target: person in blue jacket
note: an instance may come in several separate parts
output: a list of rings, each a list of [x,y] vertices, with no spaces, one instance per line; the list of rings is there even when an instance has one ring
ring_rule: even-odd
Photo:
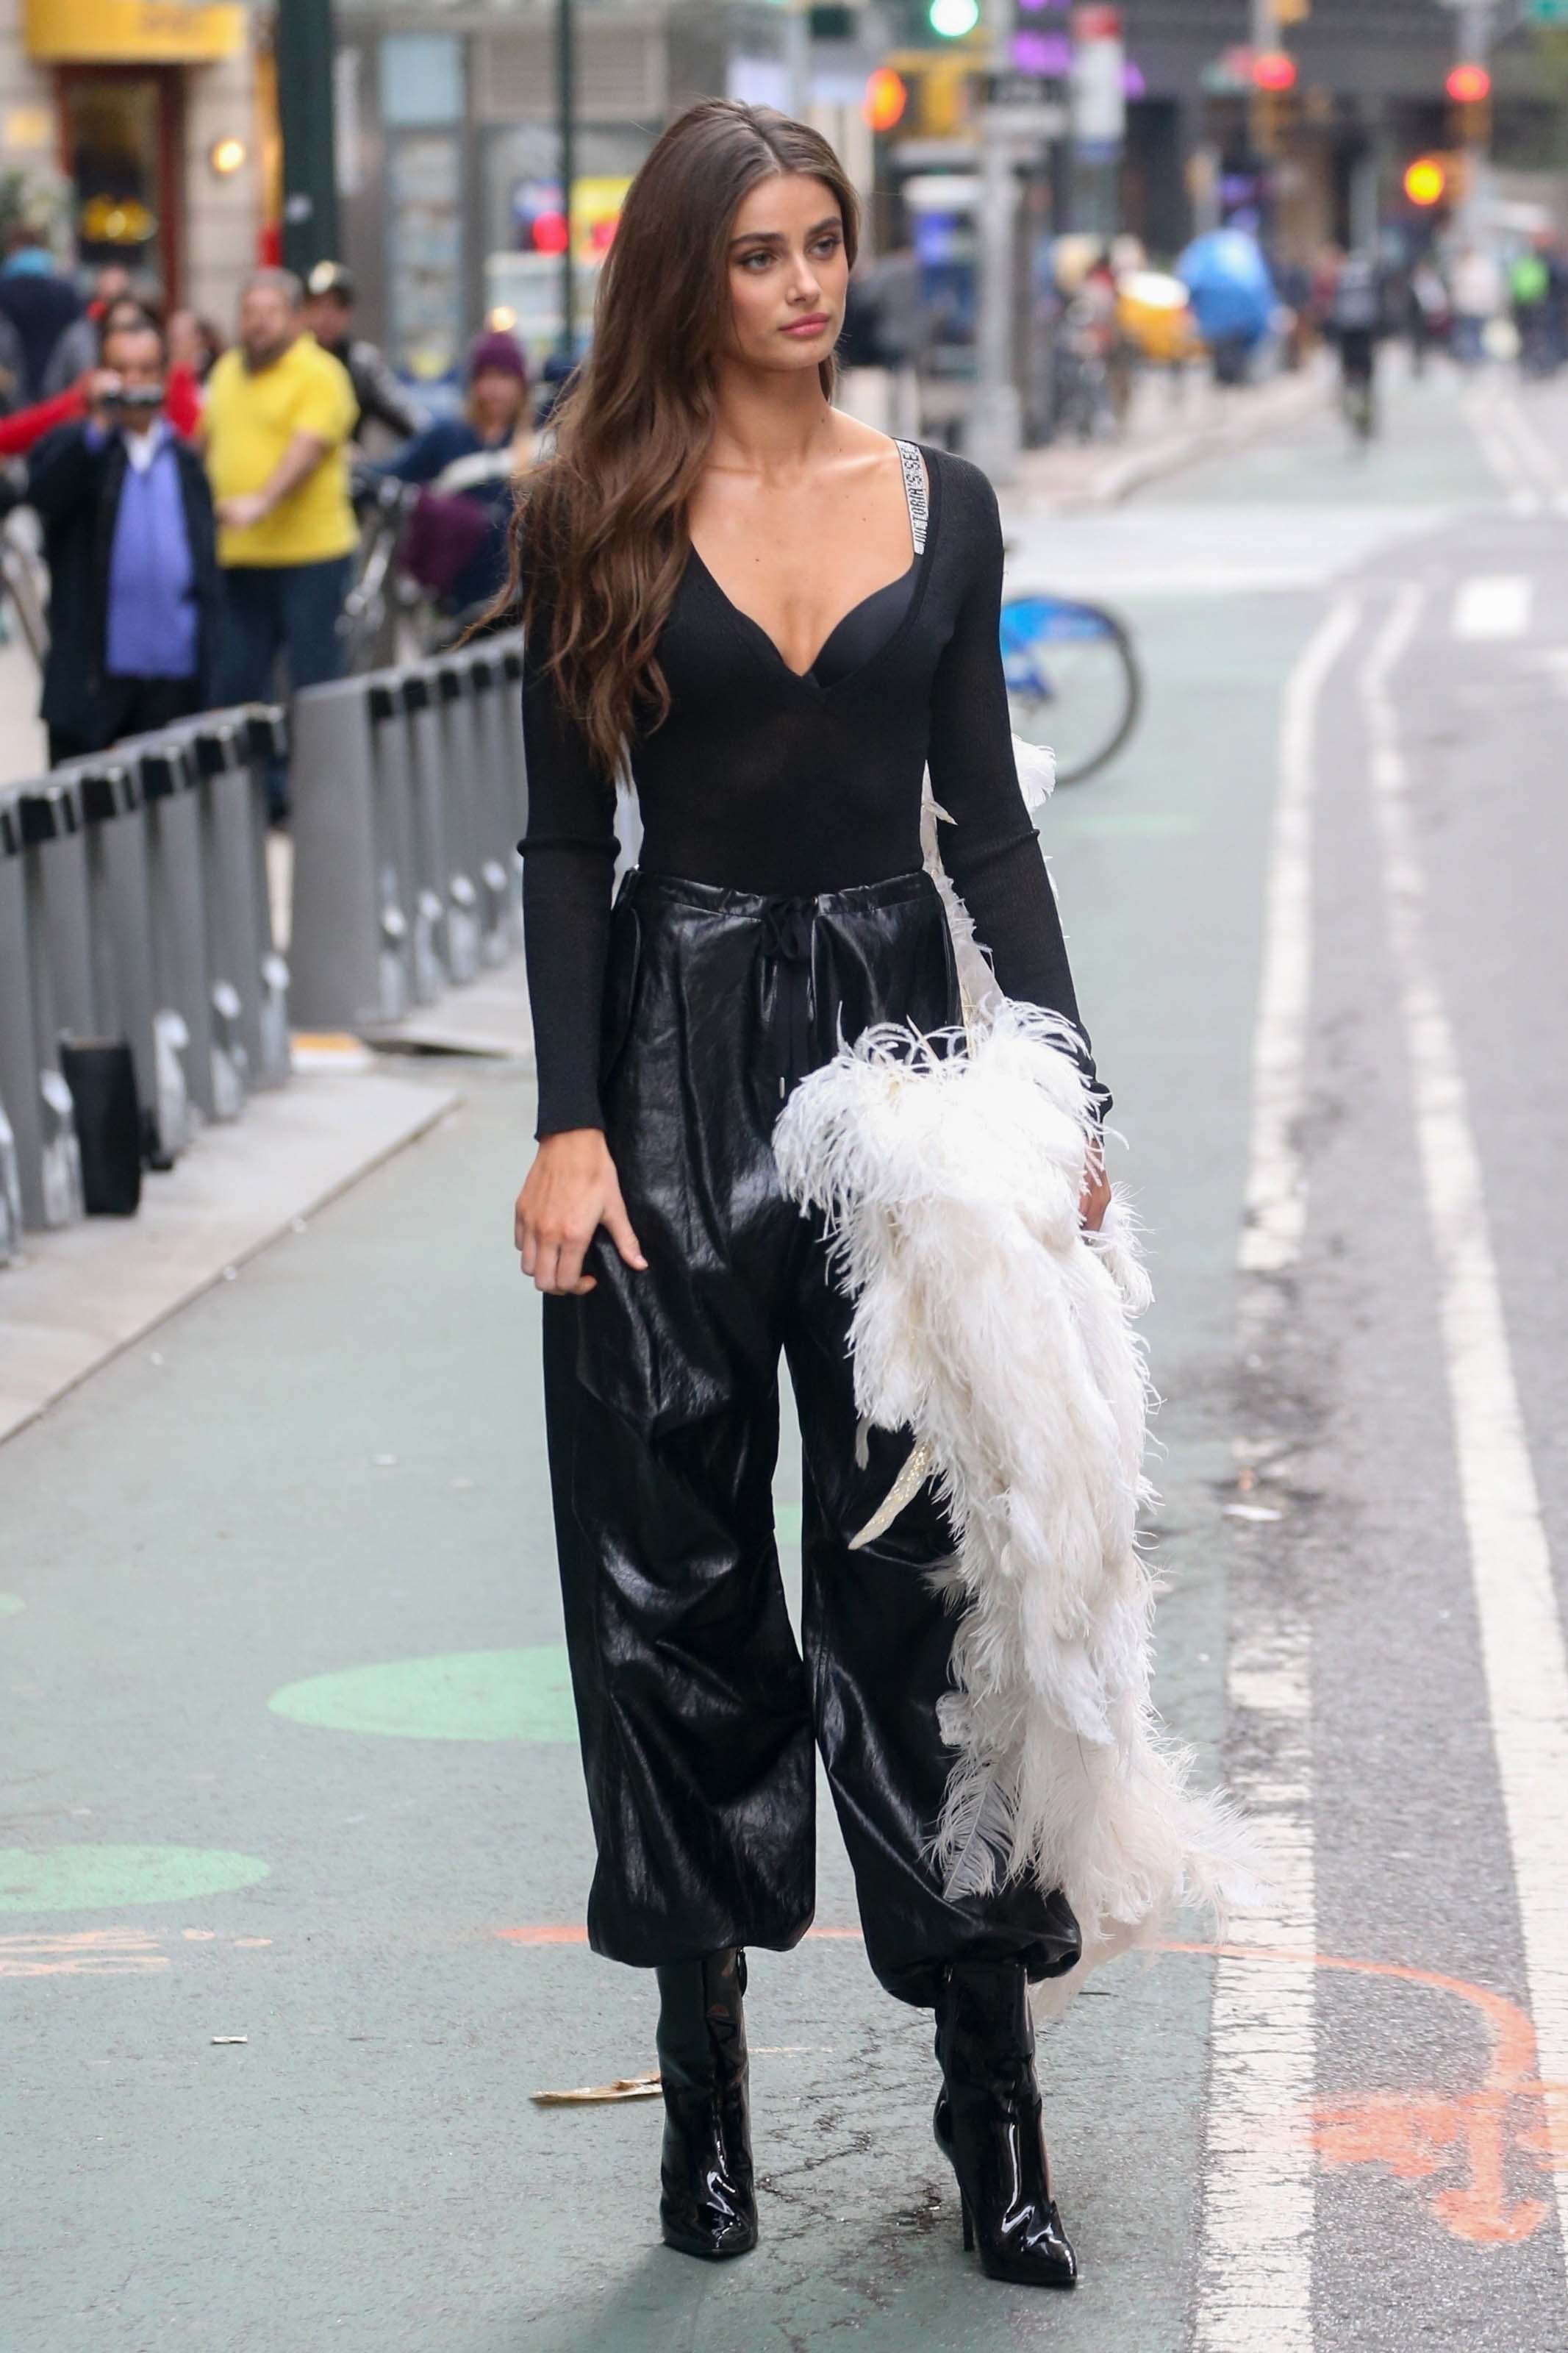
[[[510,332],[489,330],[476,340],[468,356],[466,397],[462,413],[431,422],[383,471],[405,482],[426,486],[433,494],[419,535],[426,545],[437,537],[438,501],[461,500],[481,509],[489,527],[482,533],[451,533],[457,560],[444,567],[438,556],[431,573],[412,567],[439,587],[439,602],[451,615],[467,615],[490,603],[505,583],[512,478],[530,455],[531,436],[527,417],[528,369],[521,351]]]

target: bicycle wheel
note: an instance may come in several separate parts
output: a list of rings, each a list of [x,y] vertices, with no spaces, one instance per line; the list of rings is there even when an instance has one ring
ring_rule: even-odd
[[[1026,742],[1049,746],[1056,754],[1058,780],[1064,785],[1081,781],[1106,765],[1127,741],[1139,717],[1142,682],[1131,636],[1121,620],[1102,607],[1045,595],[1007,599],[1001,613],[1002,651],[1014,732]]]

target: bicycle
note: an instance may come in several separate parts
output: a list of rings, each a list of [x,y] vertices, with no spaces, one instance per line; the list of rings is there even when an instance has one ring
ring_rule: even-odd
[[[1142,677],[1130,630],[1119,617],[1101,607],[1041,593],[1005,599],[1001,614],[1001,647],[1014,732],[1025,742],[1050,747],[1055,753],[1058,781],[1067,786],[1082,781],[1107,765],[1127,742],[1138,721],[1142,702]]]
[[[47,651],[47,583],[35,525],[26,510],[23,484],[8,470],[0,476],[0,616],[14,618],[22,639],[41,671]]]

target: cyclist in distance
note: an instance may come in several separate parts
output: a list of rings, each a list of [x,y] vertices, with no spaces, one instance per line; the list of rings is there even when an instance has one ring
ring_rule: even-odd
[[[1345,257],[1336,274],[1328,319],[1329,331],[1339,351],[1343,412],[1358,434],[1367,439],[1376,429],[1375,375],[1378,340],[1383,322],[1382,291],[1377,269],[1370,256],[1357,248]]]

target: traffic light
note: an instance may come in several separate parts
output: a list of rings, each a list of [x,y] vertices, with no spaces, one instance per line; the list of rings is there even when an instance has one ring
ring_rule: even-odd
[[[863,119],[872,131],[880,132],[891,130],[903,118],[908,101],[908,87],[901,75],[891,67],[882,67],[873,71],[867,79],[861,109]]]
[[[1271,96],[1283,95],[1294,88],[1299,74],[1295,61],[1286,51],[1266,50],[1254,54],[1251,66],[1251,77],[1256,90]]]
[[[1446,89],[1452,109],[1454,143],[1462,148],[1479,149],[1489,144],[1491,133],[1491,76],[1484,64],[1471,58],[1456,63],[1446,79]]]
[[[1404,191],[1411,204],[1422,209],[1427,209],[1440,204],[1447,191],[1448,176],[1445,164],[1438,157],[1429,155],[1416,158],[1408,165],[1404,175]]]
[[[980,20],[979,0],[930,0],[926,14],[930,30],[943,39],[962,39],[974,30]]]

